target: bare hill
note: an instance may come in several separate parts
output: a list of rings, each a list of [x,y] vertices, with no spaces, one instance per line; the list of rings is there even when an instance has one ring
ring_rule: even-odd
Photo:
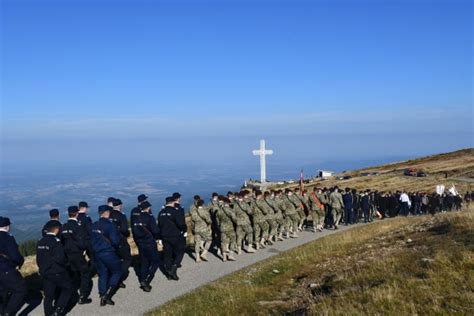
[[[306,187],[311,187],[315,186],[326,187],[337,185],[341,187],[348,187],[360,189],[372,189],[382,191],[393,191],[403,189],[410,191],[422,191],[433,192],[437,184],[444,184],[447,188],[454,184],[460,193],[470,191],[474,184],[474,147],[453,152],[429,156],[406,161],[371,167],[363,169],[346,172],[326,180],[319,179],[311,182]],[[404,169],[411,168],[427,173],[427,177],[413,177],[404,175]],[[348,176],[352,178],[345,180],[336,180],[339,176],[343,177]],[[294,184],[286,187],[295,187],[299,184]],[[363,176],[364,173],[369,173],[370,175]]]

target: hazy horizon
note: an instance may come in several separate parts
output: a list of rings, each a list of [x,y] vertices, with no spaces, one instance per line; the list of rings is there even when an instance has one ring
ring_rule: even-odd
[[[47,219],[47,209],[55,205],[63,209],[85,198],[95,207],[109,195],[119,195],[129,208],[138,194],[148,191],[158,206],[169,191],[183,191],[188,203],[191,195],[238,188],[246,178],[259,178],[258,159],[251,154],[263,138],[275,154],[268,157],[268,179],[297,178],[302,167],[309,177],[318,169],[342,170],[474,147],[472,29],[473,1],[372,1],[358,0],[352,1],[180,0],[63,1],[5,0],[1,2],[0,195],[0,215],[9,214],[21,229],[37,231],[35,227]]]

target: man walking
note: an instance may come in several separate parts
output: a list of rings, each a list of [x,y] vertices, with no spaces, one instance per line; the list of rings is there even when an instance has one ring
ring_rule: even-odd
[[[95,260],[97,271],[99,275],[99,280],[98,284],[99,290],[99,294],[101,299],[100,306],[111,305],[116,304],[111,300],[117,290],[122,276],[121,262],[116,253],[116,251],[120,245],[121,239],[120,234],[116,226],[109,220],[111,211],[114,209],[107,205],[103,205],[98,208],[100,219],[92,225],[91,236],[91,242]]]
[[[92,273],[90,263],[85,260],[84,253],[87,249],[86,240],[86,231],[79,223],[77,219],[79,208],[76,206],[72,206],[68,208],[68,212],[69,220],[63,225],[62,234],[65,253],[72,271],[74,275],[76,283],[79,283],[79,290],[80,296],[78,304],[88,304],[92,302],[89,296],[92,290]]]
[[[10,233],[10,218],[0,216],[0,288],[2,300],[2,306],[0,306],[0,312],[4,315],[15,315],[24,303],[25,297],[27,293],[26,283],[19,271],[17,269],[21,269],[24,262],[24,257],[20,254],[18,246],[14,237]]]
[[[51,315],[56,316],[65,315],[65,310],[73,291],[72,282],[67,271],[67,259],[62,245],[60,239],[56,236],[60,233],[61,226],[59,222],[50,221],[45,228],[47,232],[45,236],[38,242],[37,247],[36,261],[39,268],[39,273],[43,279],[44,302],[43,302],[45,315]]]
[[[329,201],[331,208],[334,220],[334,229],[338,229],[338,226],[341,219],[344,206],[344,204],[341,193],[340,194],[339,189],[336,185],[336,187],[334,187],[333,191],[329,196]]]
[[[154,277],[160,262],[156,241],[159,237],[158,228],[154,217],[151,212],[151,204],[147,201],[140,204],[141,210],[140,215],[136,218],[132,228],[133,235],[138,247],[140,260],[140,271],[139,275],[140,287],[144,292],[150,292],[152,288],[150,284]]]
[[[167,197],[165,207],[160,212],[158,216],[158,223],[160,234],[164,249],[164,266],[168,279],[179,280],[177,273],[177,270],[181,263],[184,256],[186,244],[187,228],[185,221],[184,213],[175,207],[176,198],[171,197]]]

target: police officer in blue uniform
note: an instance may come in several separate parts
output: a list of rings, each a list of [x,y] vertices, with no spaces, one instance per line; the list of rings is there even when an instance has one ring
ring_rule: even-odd
[[[346,188],[345,190],[345,194],[342,196],[344,204],[344,221],[346,226],[350,224],[353,224],[353,196],[350,188]]]
[[[26,283],[17,269],[20,269],[24,262],[24,258],[20,253],[14,237],[9,233],[11,223],[8,217],[0,217],[0,295],[1,293],[3,303],[0,309],[0,314],[6,316],[15,315],[24,303],[27,291],[26,287]]]
[[[110,220],[110,213],[114,210],[109,206],[103,205],[98,208],[100,216],[100,219],[92,225],[91,243],[97,271],[99,275],[99,294],[101,298],[100,305],[103,306],[116,304],[111,300],[117,289],[122,276],[121,269],[121,262],[116,252],[120,244],[121,237],[117,228]]]
[[[159,237],[159,233],[155,218],[154,217],[151,212],[151,204],[146,201],[141,204],[141,210],[140,214],[135,221],[132,228],[133,236],[138,246],[140,261],[140,273],[139,278],[140,284],[140,288],[146,292],[150,292],[152,288],[150,285],[160,264],[156,241]]]
[[[167,197],[165,207],[160,212],[158,218],[158,224],[160,232],[160,237],[162,240],[164,249],[164,266],[168,279],[179,280],[177,273],[178,265],[179,267],[184,256],[186,244],[186,235],[187,229],[185,221],[184,212],[176,208],[176,198],[172,197]]]
[[[144,194],[140,194],[137,198],[138,203],[137,206],[132,209],[130,215],[130,221],[132,226],[132,228],[135,221],[135,219],[137,219],[141,212],[141,204],[145,202],[147,202],[148,196],[147,196]]]
[[[126,287],[124,283],[123,283],[127,278],[129,274],[129,267],[131,266],[132,260],[130,245],[128,243],[127,239],[130,235],[128,224],[126,216],[122,211],[122,201],[119,199],[114,199],[112,203],[113,203],[113,209],[111,212],[110,217],[111,221],[115,224],[118,229],[120,233],[120,244],[117,253],[121,260],[122,276],[121,281],[119,285],[122,289]]]
[[[49,211],[50,220],[45,224],[42,230],[42,237],[45,237],[47,233],[46,226],[47,226],[49,222],[53,221],[61,224],[60,221],[60,217],[59,210],[57,209],[53,209]],[[60,234],[59,235],[60,237]]]
[[[67,259],[61,241],[57,236],[61,228],[60,223],[52,221],[46,226],[47,234],[37,243],[37,249],[36,260],[39,268],[39,272],[43,279],[44,305],[44,312],[47,316],[52,315],[57,316],[65,314],[65,309],[73,293],[72,282],[67,271]]]
[[[92,273],[90,263],[85,258],[84,253],[87,249],[86,239],[86,232],[77,219],[79,208],[76,206],[70,206],[68,209],[69,220],[63,225],[62,232],[62,238],[64,246],[64,250],[66,254],[75,283],[79,283],[78,285],[80,297],[79,296],[78,304],[88,304],[93,301],[89,298],[92,288]]]
[[[83,201],[81,201],[78,205],[79,209],[78,216],[77,218],[78,222],[85,231],[86,232],[85,237],[86,251],[87,255],[92,262],[93,262],[93,253],[91,243],[92,220],[88,214],[88,212],[89,206],[87,202]]]

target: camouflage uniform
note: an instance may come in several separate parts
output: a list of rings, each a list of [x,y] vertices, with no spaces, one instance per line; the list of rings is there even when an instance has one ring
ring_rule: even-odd
[[[325,221],[329,219],[329,214],[331,210],[329,203],[328,193],[326,192],[320,192],[322,193],[318,193],[317,196],[321,202],[324,206],[324,211]]]
[[[278,239],[283,240],[281,236],[283,233],[285,229],[285,221],[283,217],[283,214],[281,210],[278,206],[278,202],[276,201],[277,197],[269,197],[265,199],[265,200],[270,207],[272,208],[274,215],[273,214],[273,219],[275,227],[275,233],[278,238]],[[270,227],[270,232],[271,230],[271,225]]]
[[[280,211],[282,215],[283,219],[283,226],[281,229],[282,232],[286,234],[287,238],[288,237],[288,233],[292,226],[291,218],[287,215],[285,207],[286,202],[285,201],[287,200],[285,196],[284,195],[280,195],[275,198],[275,203]]]
[[[298,205],[297,210],[299,218],[299,227],[301,231],[302,229],[302,227],[306,219],[306,215],[305,210],[307,207],[308,203],[308,199],[307,195],[303,195],[295,194],[293,195],[295,202],[298,202]]]
[[[341,219],[343,212],[344,205],[341,193],[337,191],[333,191],[329,196],[329,204],[330,204],[334,220],[334,224],[336,228],[338,224]]]
[[[236,234],[237,252],[239,255],[244,239],[249,247],[248,251],[252,252],[252,245],[254,241],[253,236],[253,231],[252,226],[249,215],[244,210],[245,206],[241,205],[246,203],[241,200],[235,200],[234,203],[234,212],[237,219]]]
[[[315,231],[322,228],[324,224],[325,213],[324,212],[324,205],[321,200],[318,193],[312,192],[309,196],[308,201],[308,205],[313,222],[313,226],[314,230]]]
[[[209,247],[212,240],[212,233],[211,228],[212,222],[210,213],[208,207],[197,207],[195,203],[191,206],[189,213],[190,214],[193,232],[195,249],[196,261],[200,261],[201,258],[207,261],[206,255]],[[201,255],[201,249],[203,250]]]
[[[263,245],[264,241],[268,239],[269,225],[265,218],[265,213],[258,207],[257,202],[254,198],[249,199],[250,206],[249,206],[252,211],[253,216],[252,217],[253,226],[254,234],[254,240],[258,249]]]
[[[238,221],[230,206],[226,205],[223,205],[217,209],[216,216],[218,227],[219,227],[221,243],[221,249],[223,257],[223,261],[228,261],[226,259],[235,260],[230,254],[230,245],[236,243],[236,236],[234,228],[234,224]]]
[[[265,214],[264,218],[268,224],[269,227],[268,232],[268,237],[265,239],[267,240],[271,243],[274,238],[277,234],[278,230],[278,225],[275,219],[275,213],[273,209],[268,203],[262,196],[262,198],[256,200],[256,206]]]
[[[293,197],[288,195],[289,194],[285,194],[285,195],[282,200],[283,200],[282,205],[285,211],[285,215],[289,218],[290,231],[291,230],[293,234],[293,237],[296,237],[296,233],[298,229],[299,220],[300,220],[299,216],[298,216],[296,207],[297,207],[294,203],[294,199]]]

